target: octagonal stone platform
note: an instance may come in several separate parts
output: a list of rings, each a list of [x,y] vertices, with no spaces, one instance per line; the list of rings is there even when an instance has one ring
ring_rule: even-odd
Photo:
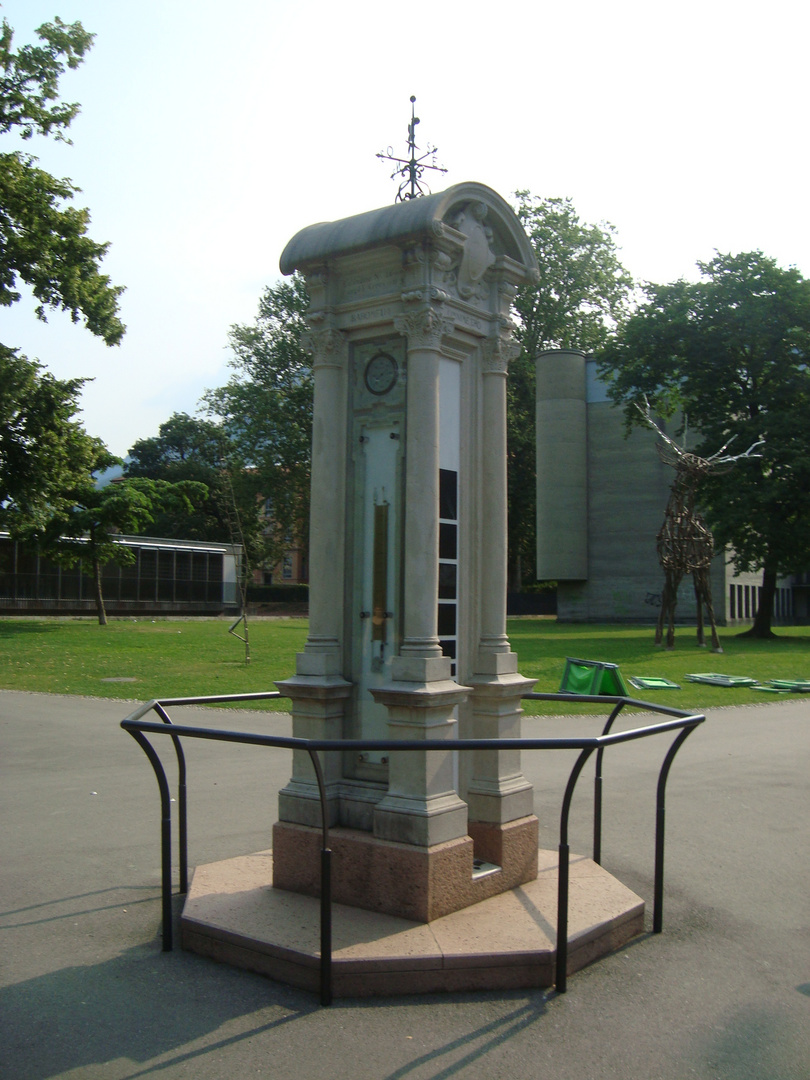
[[[554,982],[557,892],[557,852],[539,850],[539,876],[533,881],[426,924],[338,904],[333,904],[333,994],[339,997],[552,986]],[[265,851],[196,868],[181,920],[183,948],[315,993],[319,990],[320,900],[272,887],[272,851]],[[569,939],[568,974],[622,946],[643,931],[644,902],[589,858],[572,855],[570,871]]]

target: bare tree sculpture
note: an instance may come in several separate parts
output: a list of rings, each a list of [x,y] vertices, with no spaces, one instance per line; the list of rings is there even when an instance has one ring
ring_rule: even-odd
[[[656,646],[662,643],[665,622],[667,626],[666,649],[674,649],[674,622],[678,589],[684,576],[692,574],[695,593],[697,617],[697,644],[705,648],[704,608],[710,624],[712,652],[722,653],[717,632],[711,591],[710,568],[714,552],[713,535],[695,508],[696,493],[700,482],[707,474],[729,471],[738,460],[744,457],[757,456],[754,452],[763,442],[754,443],[745,453],[734,456],[725,453],[731,440],[708,459],[686,451],[665,434],[653,419],[649,405],[645,401],[645,408],[638,407],[646,423],[656,431],[661,440],[656,446],[661,462],[675,468],[675,475],[662,526],[657,535],[657,548],[660,565],[666,574],[655,638]]]

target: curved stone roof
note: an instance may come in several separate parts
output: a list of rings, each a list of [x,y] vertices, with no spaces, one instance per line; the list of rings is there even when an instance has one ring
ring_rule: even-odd
[[[408,200],[340,220],[310,225],[297,233],[287,244],[280,258],[281,273],[288,274],[358,251],[390,244],[401,245],[435,233],[435,225],[446,223],[458,209],[472,202],[485,204],[487,208],[486,224],[493,232],[493,245],[498,255],[505,255],[524,267],[528,275],[536,274],[536,262],[531,245],[520,222],[509,204],[493,190],[479,183],[468,182],[455,185],[442,192]]]

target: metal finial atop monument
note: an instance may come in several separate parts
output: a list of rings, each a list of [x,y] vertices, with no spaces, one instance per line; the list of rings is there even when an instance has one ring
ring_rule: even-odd
[[[425,169],[446,173],[447,169],[436,164],[435,158],[438,148],[428,143],[426,152],[420,157],[416,156],[418,148],[415,143],[415,129],[420,120],[415,115],[414,106],[416,98],[411,95],[412,115],[408,130],[408,148],[410,155],[409,159],[402,159],[395,156],[391,145],[387,149],[387,153],[377,153],[378,158],[396,163],[397,167],[391,175],[391,179],[403,177],[394,201],[401,201],[430,193],[429,187],[422,183],[422,175]],[[429,164],[424,163],[429,156],[434,160]]]

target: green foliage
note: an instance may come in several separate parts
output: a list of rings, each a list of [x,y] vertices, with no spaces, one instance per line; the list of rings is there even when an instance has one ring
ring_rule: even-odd
[[[683,409],[692,428],[700,432],[697,452],[708,457],[733,440],[728,453],[741,453],[762,438],[759,457],[741,458],[730,473],[711,475],[700,490],[718,546],[730,546],[736,568],[747,571],[762,569],[768,594],[778,575],[803,570],[810,564],[810,425],[806,424],[810,401],[810,283],[794,268],[784,269],[757,251],[735,255],[718,255],[708,263],[698,263],[703,280],[646,286],[646,302],[627,320],[601,356],[600,372],[611,380],[611,396],[624,405],[627,424],[641,421],[635,404],[646,396],[654,410],[665,417]],[[770,607],[763,601],[760,629],[769,633]]]
[[[518,338],[527,354],[533,358],[544,349],[568,348],[589,352],[595,351],[606,341],[610,329],[625,312],[633,281],[619,260],[614,227],[608,223],[593,225],[582,222],[569,199],[532,197],[528,191],[518,191],[515,210],[534,248],[539,270],[539,284],[525,286],[519,290],[515,305],[519,320]]]
[[[533,581],[536,552],[536,456],[535,433],[536,356],[546,349],[569,348],[591,353],[604,345],[613,326],[624,314],[633,282],[619,260],[614,228],[609,224],[592,225],[582,222],[569,199],[532,197],[527,191],[516,192],[516,211],[534,247],[540,273],[539,283],[521,287],[514,302],[518,323],[516,336],[521,346],[521,355],[510,364],[507,392],[509,542],[510,588],[518,592],[525,583]]]
[[[65,310],[76,323],[83,317],[87,329],[110,345],[119,343],[126,329],[118,317],[118,298],[124,289],[112,285],[99,267],[109,245],[96,243],[86,235],[90,220],[89,211],[65,205],[79,191],[68,178],[59,180],[37,166],[37,158],[16,150],[0,154],[0,304],[9,306],[21,299],[17,281],[27,283],[38,302],[36,316],[45,320],[45,308]],[[78,22],[68,25],[57,18],[53,24],[44,24],[37,31],[41,45],[23,47],[15,53],[12,48],[13,31],[4,19],[0,41],[0,132],[28,139],[37,134],[67,141],[64,132],[78,111],[78,105],[59,101],[58,80],[66,67],[77,68],[93,40]]]
[[[138,440],[130,450],[130,460],[127,464],[127,474],[133,476],[145,476],[157,479],[194,478],[190,474],[195,472],[207,476],[217,469],[223,456],[224,435],[220,426],[207,420],[192,417],[185,413],[176,413],[160,426],[158,436]]]
[[[170,506],[159,508],[151,525],[154,535],[180,539],[192,539],[216,542],[240,542],[239,538],[232,535],[232,496],[229,482],[233,468],[229,461],[229,443],[221,426],[208,420],[192,417],[185,413],[176,413],[160,426],[158,436],[139,440],[131,447],[125,469],[126,477],[140,477],[170,482],[195,481],[206,485],[209,494],[190,513],[176,514]],[[236,504],[243,534],[250,549],[254,552],[259,542],[256,535],[260,530],[257,509],[257,494],[252,484],[237,484],[242,499]]]
[[[70,505],[70,491],[89,476],[98,461],[102,448],[100,441],[87,435],[80,423],[74,417],[78,410],[78,397],[84,380],[59,380],[43,370],[41,365],[0,344],[0,523],[15,534],[23,530],[42,528],[52,514],[65,511]]]
[[[313,392],[311,361],[304,342],[308,297],[303,279],[296,274],[290,279],[266,288],[260,300],[259,313],[253,325],[233,325],[230,334],[233,376],[225,387],[207,392],[205,399],[210,415],[219,418],[228,442],[234,483],[253,487],[267,509],[265,556],[275,564],[292,543],[308,536]]]
[[[101,489],[90,481],[74,491],[74,504],[66,513],[52,517],[42,539],[44,549],[64,565],[74,565],[80,562],[88,574],[96,563],[125,563],[134,560],[134,552],[116,542],[117,533],[137,534],[153,523],[157,512],[168,509],[176,513],[191,513],[196,503],[207,495],[206,485],[191,481],[171,482],[141,478],[114,481]]]
[[[29,139],[35,132],[48,136],[55,128],[56,138],[65,139],[64,132],[80,109],[78,105],[58,101],[58,81],[65,69],[64,58],[69,69],[77,68],[92,45],[94,35],[87,33],[78,21],[68,26],[57,16],[53,24],[43,24],[37,32],[41,45],[25,45],[16,53],[12,52],[13,31],[4,18],[0,38],[0,134],[18,129],[22,138]]]
[[[118,533],[139,533],[152,523],[159,512],[177,514],[192,513],[198,503],[206,498],[208,491],[204,484],[187,480],[176,482],[138,478],[123,479],[101,488],[96,485],[92,476],[88,475],[69,494],[70,505],[58,513],[53,514],[44,529],[30,531],[27,538],[36,543],[45,555],[64,566],[81,565],[85,573],[96,582],[96,599],[100,624],[107,623],[101,587],[101,567],[110,562],[122,564],[133,561],[134,551],[116,542]],[[118,461],[104,449],[100,447],[95,466],[101,471]]]
[[[89,211],[63,205],[78,191],[69,180],[59,180],[37,167],[36,158],[18,151],[0,153],[0,304],[8,306],[22,299],[17,282],[26,282],[39,302],[35,313],[44,320],[46,307],[63,309],[110,345],[120,341],[125,328],[117,316],[120,290],[98,268],[108,246],[95,243],[87,235]],[[0,521],[16,535],[43,532],[49,520],[69,513],[75,489],[88,482],[107,453],[99,440],[89,437],[75,418],[83,379],[58,380],[12,348],[0,344]],[[4,19],[0,36],[0,133],[28,140],[37,134],[67,141],[65,133],[79,107],[59,100],[58,82],[65,69],[79,66],[93,39],[78,22],[68,25],[57,19],[37,30],[40,43],[13,51],[13,31]]]

